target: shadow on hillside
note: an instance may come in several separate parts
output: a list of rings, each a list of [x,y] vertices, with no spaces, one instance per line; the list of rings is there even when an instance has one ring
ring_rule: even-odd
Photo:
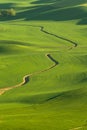
[[[34,2],[31,2],[31,4],[42,4],[53,3],[57,1],[58,0],[38,0]]]
[[[4,44],[3,45],[5,44],[10,45],[10,44],[15,45],[17,45],[28,46],[26,47],[31,46],[38,46],[32,43],[28,43],[20,41],[15,41],[11,40],[13,41],[9,40],[0,40],[0,45]]]
[[[24,18],[26,20],[45,20],[60,21],[64,21],[71,20],[82,19],[82,20],[87,16],[87,12],[86,12],[79,7],[68,8],[66,9],[59,10],[56,8],[55,10],[55,8],[51,6],[47,6],[43,5],[41,6],[36,6],[36,7],[26,11],[18,13],[16,17],[16,19]]]
[[[87,0],[38,0],[34,2],[31,2],[31,4],[45,4],[50,3],[51,5],[51,2],[54,6],[61,7],[66,7],[79,5],[85,3],[87,3]]]
[[[14,5],[11,3],[0,3],[0,9],[8,9],[12,7]]]
[[[77,25],[87,25],[87,17],[84,18],[77,23]]]
[[[34,20],[45,20],[58,21],[62,21],[73,20],[77,20],[77,19],[81,21],[76,24],[87,24],[87,18],[86,20],[87,14],[87,12],[81,8],[79,5],[78,7],[66,8],[61,9],[57,7],[53,6],[52,7],[52,3],[51,5],[41,5],[25,8],[27,9],[21,12],[18,12],[16,16],[13,17],[9,16],[0,16],[0,21],[7,21],[12,20],[23,19],[27,21]],[[6,4],[5,5],[7,8]],[[9,7],[11,6],[10,4]],[[84,21],[85,18],[85,23]]]

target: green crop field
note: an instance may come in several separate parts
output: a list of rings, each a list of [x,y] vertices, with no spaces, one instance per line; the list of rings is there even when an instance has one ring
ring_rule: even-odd
[[[0,0],[0,130],[87,130],[87,0]]]

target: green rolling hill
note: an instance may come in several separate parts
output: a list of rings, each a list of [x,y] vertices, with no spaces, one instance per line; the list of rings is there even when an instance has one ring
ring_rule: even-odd
[[[24,0],[1,0],[0,3],[0,66],[0,130],[87,130],[87,0]],[[12,13],[14,12],[8,13],[12,8],[16,13],[13,17]]]

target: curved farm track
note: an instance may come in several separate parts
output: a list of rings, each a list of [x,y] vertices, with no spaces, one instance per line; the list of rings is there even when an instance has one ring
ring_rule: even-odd
[[[55,67],[60,63],[56,61],[50,54],[46,54],[46,57],[50,59],[54,64],[48,68],[45,69],[37,72],[26,75],[23,77],[23,81],[20,83],[14,86],[9,87],[0,89],[0,95],[4,94],[6,91],[19,87],[20,87],[27,83],[27,81],[28,83],[31,76],[39,74],[47,71]]]
[[[74,46],[75,47],[79,46],[78,45],[78,43],[76,43],[76,42],[61,36],[55,34],[47,31],[44,29],[46,27],[42,26],[32,25],[20,24],[22,25],[18,24],[10,24],[12,25],[25,26],[29,26],[33,27],[40,28],[40,31],[44,33],[55,37],[64,41],[66,41],[72,44],[73,44],[73,47],[70,47],[71,50]]]
[[[5,92],[14,88],[20,87],[27,83],[27,81],[28,83],[31,76],[39,74],[47,71],[55,67],[60,63],[58,62],[49,54],[47,54],[46,57],[48,57],[54,64],[48,68],[45,69],[37,72],[26,75],[23,77],[23,81],[20,83],[14,86],[9,87],[0,89],[0,95],[4,94]],[[78,44],[77,43],[73,41],[63,37],[49,32],[44,29],[44,26],[28,25],[22,24],[21,25],[17,24],[10,24],[12,25],[25,26],[30,26],[38,28],[40,28],[40,31],[44,33],[55,37],[64,41],[66,41],[74,45],[73,46],[73,47],[72,47],[68,49],[73,49],[71,48],[76,47],[77,47]],[[2,41],[4,41],[3,39]]]

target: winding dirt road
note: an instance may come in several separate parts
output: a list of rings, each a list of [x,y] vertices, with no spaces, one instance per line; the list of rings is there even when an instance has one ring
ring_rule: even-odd
[[[45,69],[37,72],[26,75],[23,77],[23,81],[20,83],[14,86],[4,88],[0,89],[0,95],[4,94],[6,91],[19,87],[20,87],[27,83],[27,81],[28,83],[31,76],[39,74],[47,71],[55,67],[60,63],[56,61],[50,54],[46,54],[46,57],[50,59],[53,63],[53,65],[48,68]]]
[[[14,88],[20,87],[27,83],[28,82],[29,82],[30,77],[34,75],[39,74],[43,72],[47,71],[53,68],[57,65],[60,64],[49,54],[46,55],[54,64],[48,68],[45,69],[38,72],[33,73],[26,75],[23,77],[23,81],[20,83],[14,86],[9,87],[0,89],[0,95],[4,94],[5,92]],[[44,29],[44,26],[30,25],[20,24],[22,25],[16,24],[10,24],[12,25],[25,26],[29,26],[36,27],[40,28],[40,31],[46,34],[53,36],[57,38],[68,42],[74,45],[73,46],[73,47],[69,48],[72,49],[74,47],[77,47],[78,44],[75,42],[66,38],[60,36],[49,32]]]
[[[44,33],[55,37],[64,41],[66,41],[74,45],[73,46],[73,47],[77,47],[78,46],[78,42],[77,44],[76,42],[61,36],[55,34],[50,32],[46,31],[44,26],[31,25],[21,24],[10,24],[12,25],[25,26],[29,26],[33,27],[40,28],[40,31]],[[69,48],[72,49],[72,47]]]

